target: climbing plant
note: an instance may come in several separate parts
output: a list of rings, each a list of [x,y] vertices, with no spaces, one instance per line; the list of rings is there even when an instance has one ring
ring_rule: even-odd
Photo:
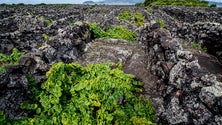
[[[93,34],[93,37],[96,38],[112,38],[123,39],[129,41],[135,41],[136,33],[128,30],[125,26],[117,26],[113,28],[107,28],[105,31],[100,28],[96,23],[92,23],[91,25],[90,23],[90,29]]]
[[[12,55],[7,55],[0,53],[0,73],[4,73],[6,71],[6,67],[9,65],[13,65],[18,64],[19,59],[24,53],[23,52],[19,52],[16,48],[14,48],[11,54]]]
[[[41,125],[53,125],[51,124],[60,125],[99,125],[130,125],[135,124],[142,125],[151,124],[155,119],[154,110],[148,99],[145,99],[140,96],[135,96],[135,92],[139,93],[142,92],[142,83],[134,80],[134,75],[126,74],[122,71],[122,63],[114,64],[110,63],[96,64],[91,64],[84,67],[77,63],[65,64],[60,62],[53,65],[46,75],[48,80],[42,84],[41,89],[37,90],[32,90],[33,95],[37,95],[32,104],[26,103],[21,104],[21,108],[35,111],[36,113],[32,117],[14,121],[9,121],[5,119],[4,115],[0,112],[0,120],[3,119],[1,123]],[[29,81],[33,84],[30,86],[36,88],[34,80],[29,77]]]

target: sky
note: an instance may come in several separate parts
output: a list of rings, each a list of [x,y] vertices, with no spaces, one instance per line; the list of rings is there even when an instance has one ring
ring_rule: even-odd
[[[63,3],[78,4],[80,4],[86,1],[89,1],[87,0],[0,0],[0,4],[2,3],[13,4],[13,3],[15,4],[20,3],[31,4],[35,4],[44,3],[48,4]],[[95,2],[99,1],[101,0],[92,0]]]
[[[0,0],[0,4],[3,3],[12,4],[12,3],[16,4],[19,3],[32,4],[36,4],[43,3],[50,4],[63,3],[78,4],[80,4],[84,2],[85,1],[89,1],[87,0]],[[209,1],[222,2],[222,0],[207,0]],[[103,0],[91,0],[95,2],[101,1]]]

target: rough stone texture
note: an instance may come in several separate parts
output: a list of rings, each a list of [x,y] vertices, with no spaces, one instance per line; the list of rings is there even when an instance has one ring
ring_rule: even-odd
[[[96,40],[88,44],[82,57],[78,59],[78,62],[84,65],[93,63],[112,62],[119,63],[117,62],[122,62],[123,64],[123,71],[127,73],[135,75],[136,79],[142,81],[144,84],[145,93],[149,95],[155,95],[157,94],[156,89],[156,83],[157,78],[150,74],[149,70],[147,68],[147,60],[146,62],[147,57],[145,53],[145,46],[142,46],[137,43],[131,43],[123,40],[113,39],[96,39]]]
[[[212,65],[217,66],[219,75],[222,70],[221,65],[215,58],[213,62],[209,62],[206,64],[202,63],[201,66],[198,62],[198,58],[203,57],[201,61],[206,61],[210,56],[202,52],[197,54],[195,51],[189,51],[183,47],[183,41],[180,39],[171,37],[171,34],[168,30],[159,28],[153,30],[151,23],[142,28],[138,31],[142,36],[140,37],[146,38],[144,42],[147,46],[148,56],[148,60],[151,72],[158,77],[158,83],[163,85],[162,94],[164,103],[162,103],[161,110],[156,110],[159,119],[161,123],[176,124],[216,124],[216,123],[220,124],[221,116],[221,90],[222,82],[217,79],[216,75],[212,74],[211,69],[210,71]],[[218,65],[214,65],[216,61]]]
[[[60,61],[67,62],[77,61],[82,64],[106,62],[108,61],[117,62],[122,61],[124,71],[135,75],[137,79],[144,83],[144,91],[143,95],[150,97],[156,110],[157,121],[166,124],[207,124],[218,125],[222,124],[222,87],[221,42],[221,28],[221,8],[212,9],[206,8],[200,8],[172,7],[168,6],[164,7],[159,7],[155,6],[151,9],[147,11],[144,7],[138,8],[131,6],[81,6],[77,5],[59,6],[52,5],[50,6],[20,6],[0,7],[0,52],[9,55],[14,47],[26,53],[19,61],[19,65],[15,66],[8,66],[6,74],[0,74],[0,111],[4,111],[9,119],[16,119],[29,114],[19,108],[20,103],[28,99],[29,90],[26,75],[31,73],[39,86],[46,80],[45,74],[53,63]],[[123,40],[109,39],[98,39],[92,42],[91,35],[88,25],[80,21],[95,22],[104,29],[118,25],[123,25],[132,31],[136,31],[138,43],[129,43]],[[136,11],[143,13],[145,17],[144,26],[140,27],[135,26],[135,23],[118,19],[118,14],[124,11],[129,11],[132,13]],[[201,51],[192,49],[189,45],[193,40],[207,47],[209,53],[213,54],[214,56]],[[165,24],[165,29],[161,29],[156,20],[162,20]],[[48,42],[42,35],[46,34],[50,37]],[[52,21],[52,24],[47,24],[48,19]]]
[[[0,31],[0,37],[1,43],[0,48],[0,52],[6,54],[10,54],[12,49],[16,47],[21,51],[25,52],[25,55],[21,57],[19,61],[19,65],[15,66],[8,66],[6,74],[0,74],[0,87],[1,91],[0,100],[0,110],[4,112],[9,119],[17,119],[27,115],[28,113],[20,109],[20,104],[24,101],[30,100],[28,99],[29,94],[27,76],[29,73],[33,76],[39,86],[46,80],[45,74],[49,69],[51,65],[55,63],[60,61],[68,63],[71,62],[76,61],[78,57],[82,55],[86,44],[91,41],[91,34],[88,25],[82,22],[76,22],[71,25],[66,26],[66,20],[59,20],[48,26],[45,21],[46,20],[37,16],[34,17],[30,15],[26,16],[21,16],[17,15],[12,17],[3,17],[0,24],[1,27],[5,27]],[[42,34],[48,34],[49,38],[49,41],[43,38]]]
[[[191,42],[197,42],[203,46],[207,46],[208,53],[215,55],[219,60],[221,63],[222,61],[222,43],[222,24],[222,9],[220,8],[189,8],[185,7],[159,6],[154,6],[153,8],[154,14],[158,16],[156,17],[163,20],[166,26],[165,27],[171,32],[173,37],[181,38],[186,40],[190,43]]]

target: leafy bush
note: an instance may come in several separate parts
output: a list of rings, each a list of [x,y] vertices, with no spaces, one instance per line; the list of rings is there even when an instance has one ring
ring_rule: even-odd
[[[129,74],[125,74],[122,70],[122,63],[114,64],[109,63],[97,64],[91,64],[84,67],[76,63],[66,64],[60,62],[53,65],[46,75],[48,79],[45,83],[42,84],[42,89],[36,100],[40,100],[35,104],[27,104],[23,103],[22,108],[35,110],[36,112],[33,118],[30,118],[14,121],[10,123],[17,124],[23,124],[46,125],[54,124],[59,125],[61,124],[66,125],[114,125],[112,124],[120,125],[143,124],[151,124],[155,119],[154,110],[151,104],[148,99],[144,99],[140,96],[135,96],[134,93],[135,92],[139,93],[143,91],[140,87],[143,83],[133,80],[134,76]],[[4,117],[1,113],[0,118]],[[39,93],[39,91],[31,91],[34,92]],[[33,83],[33,80],[30,81]]]
[[[133,16],[134,14],[134,19],[136,23],[137,26],[142,26],[145,19],[144,15],[143,14],[138,12],[134,12]]]
[[[5,68],[9,65],[13,65],[18,64],[19,59],[24,53],[23,52],[19,52],[16,48],[14,48],[11,55],[8,56],[4,54],[0,53],[0,73],[3,73],[7,70]]]
[[[45,20],[45,21],[48,26],[53,24],[53,20],[50,20],[49,19]]]
[[[113,28],[109,28],[105,30],[107,31],[102,30],[96,23],[92,23],[91,25],[90,23],[90,30],[92,31],[94,39],[95,38],[112,38],[123,39],[129,41],[135,41],[135,36],[136,36],[135,32],[133,32],[129,31],[126,27],[122,26],[117,26]]]
[[[210,4],[209,7],[214,8],[212,7],[216,7],[218,6],[214,3],[212,4]]]
[[[145,18],[143,14],[139,12],[134,12],[133,15],[134,20],[137,26],[142,26],[143,24],[143,20],[144,22]],[[131,22],[132,22],[131,17],[132,19],[131,13],[127,11],[123,11],[125,12],[120,13],[118,16],[119,19],[124,20]]]
[[[129,11],[125,11],[121,13],[118,15],[118,18],[122,20],[131,21],[131,15]]]
[[[50,40],[50,36],[44,33],[45,34],[42,34],[43,37],[45,41],[49,41]]]

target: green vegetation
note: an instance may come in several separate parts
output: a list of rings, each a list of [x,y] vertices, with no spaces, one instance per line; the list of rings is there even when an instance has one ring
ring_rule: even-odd
[[[165,26],[165,24],[163,20],[159,19],[155,21],[157,22],[155,23],[159,23],[160,24],[160,28],[164,28]]]
[[[49,41],[50,40],[50,36],[44,33],[45,34],[42,34],[43,37],[45,41]]]
[[[98,14],[102,17],[103,17],[107,14],[103,13]]]
[[[191,44],[192,48],[203,51],[203,52],[207,52],[207,48],[204,46],[202,46],[196,42],[191,42]]]
[[[142,26],[145,19],[144,15],[143,14],[138,12],[134,12],[133,16],[134,14],[134,19],[136,23],[137,26]]]
[[[90,23],[90,30],[92,31],[94,39],[95,38],[112,38],[123,39],[129,41],[135,41],[135,39],[136,33],[134,32],[129,31],[126,27],[122,26],[117,26],[113,28],[107,28],[105,31],[100,28],[96,23],[92,23],[91,25]]]
[[[134,18],[133,22],[135,22],[135,23],[138,27],[143,25],[143,23],[145,19],[145,17],[142,13],[138,12],[134,12],[133,14],[133,18]],[[132,22],[131,18],[132,19],[131,13],[129,11],[125,11],[121,13],[118,15],[118,17],[119,19],[124,20],[131,22]]]
[[[207,1],[203,0],[145,0],[144,3],[145,6],[160,5],[166,5],[181,6],[196,7],[210,7],[211,5],[209,6]],[[213,4],[212,7],[214,6]]]
[[[1,6],[9,6],[9,4],[3,3],[1,4],[0,5]]]
[[[32,94],[35,95],[33,100],[37,102],[31,104],[25,103],[21,104],[21,108],[35,111],[33,117],[14,121],[7,120],[2,112],[0,112],[0,122],[5,124],[9,123],[14,124],[49,125],[55,124],[56,125],[101,125],[131,125],[135,124],[140,125],[144,124],[145,125],[151,124],[155,120],[154,109],[148,99],[142,99],[142,96],[135,96],[135,92],[139,94],[142,90],[141,88],[142,83],[134,80],[134,75],[126,74],[122,71],[122,63],[114,64],[109,63],[95,64],[91,64],[84,67],[76,63],[66,64],[60,62],[53,65],[46,75],[48,80],[42,84],[41,89],[31,89]],[[30,88],[36,88],[35,82],[36,81],[29,76]]]
[[[46,17],[44,16],[40,16],[40,18],[44,19]]]
[[[0,73],[4,73],[6,71],[6,67],[10,65],[14,65],[18,64],[19,58],[23,55],[25,54],[23,52],[19,52],[16,48],[14,48],[11,54],[11,55],[8,56],[4,54],[0,53]]]
[[[46,20],[45,21],[48,26],[53,24],[53,20],[48,19]]]
[[[118,18],[122,20],[131,21],[131,15],[129,11],[125,11],[121,13],[118,15]]]

